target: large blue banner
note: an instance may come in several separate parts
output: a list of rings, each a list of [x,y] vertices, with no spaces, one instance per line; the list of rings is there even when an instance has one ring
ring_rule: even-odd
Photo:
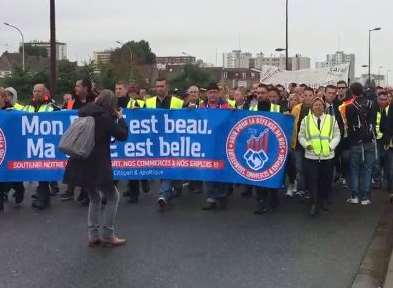
[[[114,142],[111,147],[114,179],[163,179],[217,181],[232,183],[240,183],[272,188],[279,188],[283,184],[285,168],[291,138],[293,121],[292,117],[276,113],[267,113],[236,110],[217,110],[213,109],[187,110],[137,109],[133,110],[125,110],[125,119],[129,128],[129,136],[127,142]],[[15,111],[0,111],[0,182],[19,181],[49,181],[62,180],[67,158],[57,147],[60,137],[76,117],[76,111],[65,111],[46,113],[23,113]]]

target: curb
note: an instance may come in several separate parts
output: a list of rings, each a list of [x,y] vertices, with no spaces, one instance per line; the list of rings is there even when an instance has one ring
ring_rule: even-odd
[[[393,288],[393,258],[390,259],[392,253],[393,241],[393,211],[392,206],[388,202],[385,206],[372,239],[360,265],[359,269],[353,281],[352,288]],[[383,286],[385,276],[387,280],[385,286]],[[389,259],[391,264],[388,271]]]
[[[389,288],[393,287],[393,253],[392,256],[390,260],[390,263],[388,268],[386,277],[384,285],[384,288]]]

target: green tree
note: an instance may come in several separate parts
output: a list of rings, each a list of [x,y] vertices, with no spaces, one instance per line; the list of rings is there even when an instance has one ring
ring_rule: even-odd
[[[208,72],[203,70],[196,65],[186,64],[182,70],[178,72],[171,76],[170,75],[169,81],[172,88],[177,88],[183,91],[187,89],[192,85],[196,85],[199,87],[206,87],[213,79],[212,75]]]
[[[120,78],[116,78],[113,65],[110,63],[104,65],[100,65],[98,68],[100,72],[95,78],[95,79],[97,83],[98,87],[102,88],[113,89],[117,80],[124,80]]]
[[[126,42],[122,47],[115,50],[112,54],[111,58],[112,70],[114,78],[118,80],[132,81],[142,86],[144,85],[143,66],[146,65],[150,65],[154,64],[156,59],[156,55],[152,51],[150,47],[149,42],[143,40],[138,42],[132,41]]]
[[[12,87],[16,89],[18,93],[18,98],[20,101],[25,103],[31,99],[32,91],[32,79],[33,81],[32,74],[28,71],[23,71],[21,67],[17,67],[12,71],[11,75],[7,76],[4,80],[4,86],[8,87]]]
[[[66,93],[70,93],[72,92],[75,85],[76,81],[80,79],[78,71],[78,67],[76,62],[72,62],[63,60],[58,62],[58,78],[56,90],[56,94],[61,96]]]

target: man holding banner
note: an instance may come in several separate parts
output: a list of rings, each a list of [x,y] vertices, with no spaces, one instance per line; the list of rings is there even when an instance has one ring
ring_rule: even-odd
[[[169,96],[169,88],[166,79],[162,78],[156,79],[156,90],[157,96],[146,99],[145,107],[149,109],[158,109],[156,108],[165,109],[183,109],[184,101],[174,96]],[[167,207],[169,201],[176,195],[174,190],[181,190],[179,183],[174,183],[169,180],[161,180],[160,187],[160,195],[158,200],[158,204],[161,210]]]
[[[16,207],[20,205],[22,202],[24,198],[24,194],[25,190],[23,183],[24,182],[11,182],[9,183],[0,183],[0,211],[3,211],[4,207],[4,201],[8,198],[7,194],[12,188],[15,192],[14,195],[15,199],[15,203]],[[12,103],[12,102],[16,103],[16,99],[13,101],[12,100],[9,94],[7,94],[7,91],[0,87],[0,110],[6,110],[10,111],[14,109]]]
[[[49,102],[48,95],[48,91],[44,84],[35,84],[33,91],[33,95],[31,104],[24,106],[23,111],[31,113],[44,112],[51,112],[59,109],[55,107]],[[50,201],[50,186],[49,182],[40,181],[38,182],[37,193],[32,196],[36,199],[32,203],[32,207],[37,209],[42,210],[49,207]]]
[[[229,184],[220,182],[205,182],[205,184],[207,195],[207,205],[202,208],[204,211],[214,210],[218,208],[225,209],[227,205],[227,195],[230,188]],[[231,109],[230,104],[219,96],[219,86],[215,83],[210,83],[207,89],[207,101],[201,104],[199,108],[206,109]]]

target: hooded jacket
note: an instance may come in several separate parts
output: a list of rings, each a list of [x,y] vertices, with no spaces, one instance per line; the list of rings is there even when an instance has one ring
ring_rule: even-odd
[[[95,120],[95,146],[89,157],[86,159],[70,159],[67,164],[64,176],[64,183],[92,188],[101,187],[113,184],[113,177],[110,152],[111,137],[114,137],[116,140],[123,141],[127,140],[128,134],[128,128],[123,118],[116,120],[113,116],[102,107],[94,103],[90,103],[79,109],[79,116],[82,117],[92,116]]]

